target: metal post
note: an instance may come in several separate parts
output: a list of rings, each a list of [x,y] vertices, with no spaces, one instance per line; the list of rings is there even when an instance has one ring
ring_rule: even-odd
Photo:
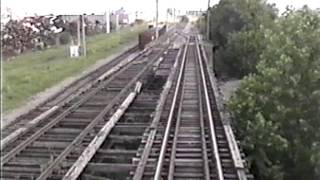
[[[119,29],[119,24],[120,26],[119,21],[119,14],[117,14],[115,15],[116,21],[115,26],[117,27],[115,28],[117,32]]]
[[[210,0],[208,0],[208,4],[207,15],[207,24],[206,26],[207,40],[211,39],[210,38],[210,26],[209,28],[210,24]]]
[[[156,22],[155,26],[156,30],[156,40],[159,36],[158,27],[158,0],[156,0]]]
[[[83,55],[86,56],[87,54],[86,44],[85,29],[85,25],[86,27],[85,22],[85,14],[83,14],[82,17],[82,29],[83,43]]]
[[[109,34],[110,32],[110,12],[108,11],[107,10],[105,14],[106,28],[106,33]]]

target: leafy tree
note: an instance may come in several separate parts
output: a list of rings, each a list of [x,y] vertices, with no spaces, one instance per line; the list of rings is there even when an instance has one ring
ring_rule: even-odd
[[[288,11],[275,23],[275,28],[269,29],[264,31],[265,42],[265,49],[262,50],[257,67],[257,73],[246,77],[242,85],[231,99],[230,106],[236,120],[235,123],[238,135],[249,157],[252,166],[256,169],[255,174],[258,179],[275,180],[298,180],[302,179],[315,180],[320,179],[320,67],[320,15],[319,11],[313,11],[305,7],[298,11]]]
[[[214,45],[220,47],[216,54],[216,60],[218,64],[222,64],[219,68],[227,71],[230,76],[242,76],[256,71],[255,66],[256,68],[257,61],[262,49],[264,48],[264,39],[263,34],[261,31],[266,28],[273,28],[274,20],[277,16],[277,11],[274,5],[269,5],[263,0],[221,0],[219,4],[213,7],[211,11],[212,16],[211,19],[211,37]]]
[[[217,5],[213,6],[210,10],[211,17],[210,18],[210,30],[211,38],[215,44],[223,47],[227,44],[230,33],[238,32],[242,30],[250,30],[255,28],[259,28],[260,25],[264,24],[267,26],[271,24],[276,17],[277,11],[274,5],[267,4],[265,0],[221,0]]]
[[[227,42],[227,40],[228,34],[233,32],[240,31],[248,22],[248,18],[244,16],[243,15],[244,5],[246,1],[244,0],[236,0],[238,1],[230,0],[221,0],[218,4],[214,6],[210,9],[211,13],[210,22],[210,36],[214,43],[220,46],[225,46]]]
[[[228,69],[229,75],[234,76],[242,77],[247,74],[256,72],[256,65],[260,55],[265,47],[265,39],[264,35],[263,30],[256,31],[254,30],[247,31],[243,31],[236,33],[231,34],[228,39],[228,42],[226,48],[220,50],[217,54],[218,59],[223,60],[226,65],[228,65],[229,71]]]
[[[196,20],[196,25],[199,30],[201,34],[205,35],[206,33],[206,21],[207,23],[206,15],[202,15],[202,17],[201,15],[197,21]]]

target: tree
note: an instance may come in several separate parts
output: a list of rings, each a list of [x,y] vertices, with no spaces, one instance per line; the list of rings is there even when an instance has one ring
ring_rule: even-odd
[[[214,45],[219,47],[216,58],[217,64],[221,64],[219,67],[230,76],[236,76],[241,77],[245,75],[256,71],[255,67],[259,56],[264,45],[264,38],[261,31],[266,28],[272,28],[274,21],[277,16],[277,10],[274,5],[267,4],[264,0],[221,0],[219,4],[213,7],[211,11],[212,16],[211,19],[211,38]]]
[[[244,8],[245,0],[240,0],[236,1],[232,0],[221,0],[217,5],[213,6],[210,10],[210,39],[212,39],[214,44],[221,46],[225,46],[227,42],[227,38],[229,33],[240,31],[248,22],[247,16],[246,18],[243,13]]]
[[[320,72],[320,15],[319,11],[313,11],[305,7],[298,11],[289,11],[276,22],[275,28],[264,31],[265,43],[265,48],[261,53],[257,67],[257,73],[249,76],[245,78],[241,86],[232,98],[230,102],[230,107],[236,120],[235,125],[238,135],[254,169],[256,169],[255,174],[258,179],[275,180],[284,180],[301,179],[316,180],[320,179]]]
[[[221,0],[218,4],[214,6],[210,9],[211,19],[210,25],[211,33],[211,38],[214,42],[216,44],[220,46],[224,46],[226,45],[229,34],[240,31],[245,30],[257,29],[260,25],[264,25],[269,26],[277,16],[277,10],[274,5],[267,4],[265,0]]]
[[[217,52],[217,58],[223,60],[226,65],[228,66],[229,70],[228,69],[229,75],[236,77],[242,77],[250,73],[256,73],[256,66],[260,55],[265,47],[265,39],[264,34],[262,28],[256,32],[255,30],[243,31],[236,33],[231,34],[228,38],[228,42],[226,47]]]

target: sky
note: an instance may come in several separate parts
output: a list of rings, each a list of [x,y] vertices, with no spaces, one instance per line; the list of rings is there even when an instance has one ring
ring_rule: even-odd
[[[2,0],[1,8],[4,9],[7,7],[11,8],[13,12],[14,12],[20,16],[34,14],[34,13],[43,14],[57,13],[58,14],[68,14],[91,13],[103,13],[110,8],[111,10],[118,9],[122,7],[129,11],[134,11],[155,12],[155,0],[91,0],[87,1],[81,0],[54,0],[54,4],[52,0]],[[165,11],[166,7],[179,8],[184,10],[187,9],[198,10],[202,8],[203,10],[207,5],[207,0],[159,0],[159,5],[160,11]],[[213,2],[219,0],[212,0]]]
[[[106,11],[119,9],[122,7],[128,12],[143,11],[145,16],[153,16],[155,11],[155,4],[156,0],[91,0],[87,1],[81,0],[16,0],[1,0],[1,13],[6,12],[6,9],[9,8],[13,11],[13,16],[18,17],[28,16],[36,14],[40,15],[55,14],[80,14],[85,13],[89,14],[93,13],[98,14],[102,14]],[[159,14],[160,18],[164,18],[166,10],[168,7],[180,9],[181,11],[190,10],[205,10],[207,6],[208,0],[159,0]],[[291,5],[296,8],[302,7],[305,4],[312,8],[320,8],[320,0],[268,0],[266,2],[275,3],[278,8],[283,11],[287,5]],[[211,6],[219,2],[219,0],[211,0]]]

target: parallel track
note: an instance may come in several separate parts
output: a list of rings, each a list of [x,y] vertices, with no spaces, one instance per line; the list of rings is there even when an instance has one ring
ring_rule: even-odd
[[[121,118],[116,124],[113,131],[111,131],[108,139],[104,143],[86,166],[86,167],[79,177],[81,179],[93,180],[107,178],[120,180],[121,179],[126,179],[130,176],[129,172],[136,168],[134,161],[132,161],[136,154],[141,153],[138,149],[145,131],[149,127],[163,86],[171,70],[172,65],[174,64],[178,53],[178,49],[169,49],[167,53],[163,57],[162,62],[156,63],[158,66],[154,68],[153,73],[149,74],[147,81],[143,86],[141,92],[129,107]]]
[[[58,115],[53,118],[46,119],[29,130],[25,135],[20,137],[15,141],[11,143],[3,149],[1,167],[3,172],[2,179],[45,179],[52,174],[60,170],[61,166],[66,166],[60,163],[66,158],[79,156],[85,146],[89,143],[96,133],[95,129],[99,129],[112,111],[119,101],[121,101],[127,93],[129,89],[133,87],[134,83],[144,75],[147,70],[151,68],[153,63],[162,55],[164,49],[152,50],[148,57],[141,56],[121,69],[108,79],[99,83],[91,88],[83,94],[73,99],[56,112]]]
[[[143,154],[136,156],[139,160],[137,169],[132,172],[134,180],[145,179],[194,179],[237,180],[252,179],[245,167],[238,166],[233,151],[231,143],[228,138],[216,107],[215,96],[210,82],[208,77],[209,75],[207,69],[205,68],[198,42],[195,36],[190,36],[190,39],[185,48],[183,60],[179,75],[175,79],[172,87],[168,93],[166,98],[163,102],[163,107],[160,114],[155,118],[154,129],[151,129],[145,139],[148,139],[146,144],[141,147]]]
[[[196,59],[194,51],[190,50],[188,52],[184,76],[183,83],[179,100],[177,110],[178,108],[176,120],[169,135],[173,138],[168,137],[172,143],[167,148],[166,153],[170,154],[170,163],[168,169],[168,179],[210,179],[208,157],[207,153],[204,124],[201,96],[201,89],[197,66],[195,59]],[[192,46],[188,47],[192,49]]]
[[[59,103],[59,108],[55,109],[53,113],[45,116],[35,124],[31,124],[11,142],[6,144],[1,155],[1,179],[74,180],[78,179],[93,180],[105,180],[114,179],[121,180],[162,179],[249,180],[254,179],[249,173],[233,134],[230,124],[222,121],[221,106],[216,102],[217,90],[208,69],[205,55],[195,33],[191,32],[186,43],[181,49],[167,49],[171,45],[164,42],[165,38],[154,48],[149,51],[144,51],[111,73],[99,73],[85,78],[64,93],[63,92],[45,103],[43,110]],[[85,82],[93,81],[93,77],[100,79],[89,85],[83,92],[79,93]],[[15,131],[24,124],[23,120],[16,126],[6,132]]]
[[[55,106],[61,106],[71,100],[78,95],[83,91],[83,86],[89,84],[100,76],[107,71],[121,62],[127,58],[132,54],[138,52],[138,46],[136,45],[123,53],[116,57],[112,60],[91,73],[85,76],[74,82],[69,86],[51,97],[43,103],[38,106],[28,113],[21,116],[17,118],[13,121],[9,123],[5,127],[1,127],[2,131],[1,138],[2,140],[15,131],[21,127],[23,127],[29,122],[48,110],[49,109]]]

